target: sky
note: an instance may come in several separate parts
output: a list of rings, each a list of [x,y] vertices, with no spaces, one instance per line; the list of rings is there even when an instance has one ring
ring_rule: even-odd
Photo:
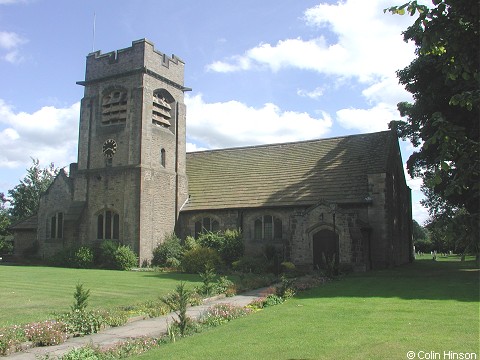
[[[187,151],[306,140],[388,130],[389,121],[401,119],[395,104],[401,101],[411,101],[411,95],[397,82],[396,71],[405,67],[414,59],[414,45],[403,41],[402,32],[415,20],[408,16],[385,14],[382,9],[405,2],[398,0],[346,0],[342,1],[300,0],[179,0],[175,1],[155,0],[0,0],[0,191],[5,193],[19,183],[35,158],[45,167],[52,162],[58,167],[64,167],[77,160],[79,110],[84,88],[75,83],[85,79],[85,57],[92,51],[108,52],[131,46],[132,41],[145,38],[153,42],[157,51],[170,55],[174,54],[185,62],[185,86],[193,89],[186,94],[187,116]],[[406,172],[407,182],[412,190],[413,216],[421,225],[428,217],[428,211],[421,206],[421,179],[411,179]],[[400,143],[404,164],[414,149],[409,141]]]

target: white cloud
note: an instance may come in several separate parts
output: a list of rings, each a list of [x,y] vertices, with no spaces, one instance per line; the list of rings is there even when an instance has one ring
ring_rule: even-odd
[[[322,3],[305,11],[305,22],[321,30],[327,28],[337,37],[334,41],[328,41],[325,35],[320,35],[315,39],[304,40],[300,38],[280,40],[275,44],[263,43],[247,51],[242,55],[237,55],[222,61],[218,61],[212,64],[208,68],[214,71],[225,72],[248,70],[260,66],[265,66],[276,72],[284,68],[295,68],[314,71],[325,74],[346,77],[354,77],[363,82],[372,82],[376,77],[392,76],[396,70],[403,67],[409,63],[413,57],[413,45],[404,42],[401,33],[413,20],[409,17],[395,16],[383,13],[383,9],[392,4],[386,0],[349,0],[335,4]]]
[[[388,124],[391,120],[398,119],[399,116],[395,106],[383,103],[380,103],[369,109],[360,109],[354,108],[342,109],[336,112],[336,118],[341,126],[347,129],[355,129],[364,132],[371,132],[387,130],[388,128]]]
[[[412,200],[412,218],[416,220],[420,225],[422,225],[428,220],[429,216],[428,209],[423,206],[420,204],[420,200]]]
[[[22,37],[14,32],[10,32],[0,31],[0,58],[8,62],[13,63],[17,63],[22,61],[23,59],[19,52],[19,47],[28,41]]]
[[[301,96],[302,97],[307,97],[315,100],[318,99],[323,96],[325,89],[322,87],[318,87],[311,91],[310,91],[303,89],[297,89],[297,95]]]
[[[189,140],[210,148],[216,148],[295,141],[322,137],[328,132],[332,125],[332,120],[328,114],[322,112],[322,118],[314,118],[306,113],[281,110],[276,104],[268,103],[259,108],[254,108],[237,101],[231,101],[220,103],[205,103],[201,94],[199,94],[194,96],[188,95],[184,98],[188,109],[187,133]]]
[[[67,108],[44,107],[31,114],[23,112],[15,113],[13,109],[0,99],[0,167],[14,168],[27,166],[31,164],[31,157],[39,159],[42,164],[48,164],[52,162],[59,166],[64,166],[75,161],[78,137],[78,121],[80,104],[76,103]]]

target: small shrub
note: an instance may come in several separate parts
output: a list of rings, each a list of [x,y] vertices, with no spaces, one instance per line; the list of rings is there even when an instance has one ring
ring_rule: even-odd
[[[76,289],[74,295],[74,300],[75,300],[73,305],[71,308],[72,311],[84,311],[86,308],[88,304],[88,299],[90,295],[90,291],[89,289],[85,290],[83,288],[83,284],[78,284],[76,285]]]
[[[183,247],[185,251],[191,250],[196,248],[200,247],[199,243],[197,241],[194,237],[190,236],[187,236],[184,242],[184,246]]]
[[[181,261],[179,259],[175,258],[168,258],[166,262],[166,265],[168,268],[177,269],[181,267]]]
[[[66,341],[67,337],[66,332],[66,324],[62,322],[52,321],[44,321],[46,322],[34,323],[30,324],[26,326],[24,330],[27,338],[30,341],[36,346],[48,346],[57,345],[62,343]]]
[[[214,285],[215,287],[215,292],[219,294],[225,293],[227,296],[231,296],[235,295],[235,284],[231,281],[225,276],[221,276]],[[227,294],[228,290],[229,291],[231,295]]]
[[[118,242],[110,240],[106,240],[101,243],[96,256],[96,262],[100,267],[108,269],[116,269],[115,258],[115,253],[119,245]]]
[[[217,326],[232,320],[249,314],[251,310],[247,308],[235,306],[230,304],[223,303],[217,304],[209,308],[201,315],[200,320],[201,323],[208,326]]]
[[[267,269],[267,263],[264,257],[245,256],[234,262],[232,264],[233,269],[240,272],[244,273],[248,273],[261,274],[265,273]]]
[[[277,295],[284,299],[285,300],[294,296],[296,292],[293,282],[293,280],[289,279],[284,275],[282,275],[281,279],[281,283],[280,287],[278,287],[277,291]]]
[[[121,326],[127,323],[128,319],[128,316],[126,312],[121,311],[117,310],[112,310],[114,311],[107,311],[103,312],[101,316],[103,317],[105,324],[111,327],[116,327]]]
[[[61,360],[98,360],[102,359],[100,356],[98,349],[93,348],[91,345],[89,345],[82,347],[73,349],[64,354],[61,358]]]
[[[187,308],[190,301],[191,292],[185,288],[185,283],[181,282],[176,288],[175,292],[164,297],[161,300],[175,312],[178,318],[179,319],[174,319],[175,324],[177,324],[180,332],[180,336],[184,336],[187,330],[187,327],[191,324],[191,320],[186,314]]]
[[[199,247],[185,252],[182,261],[182,267],[185,272],[190,273],[198,273],[204,270],[207,265],[214,269],[218,269],[221,264],[221,260],[218,252],[212,249],[203,247]]]
[[[92,249],[86,246],[82,246],[75,251],[72,261],[73,263],[72,265],[77,268],[91,268],[93,265],[94,259],[94,255]]]
[[[61,314],[57,317],[57,321],[65,323],[66,325],[67,332],[76,336],[80,336],[92,334],[97,332],[104,327],[105,323],[104,315],[99,312],[91,311],[82,311],[76,310],[68,313]]]
[[[273,294],[269,294],[265,299],[263,306],[264,307],[272,306],[280,304],[284,301],[280,296]]]
[[[7,239],[7,237],[1,236],[0,237],[0,254],[3,255],[9,254],[13,254],[13,248],[14,250],[13,244],[13,240],[11,239]]]
[[[215,232],[207,231],[209,232],[204,232],[200,234],[197,240],[198,243],[201,247],[213,249],[220,253],[222,246],[222,245],[224,241],[224,238],[220,232]]]
[[[206,264],[206,266],[204,272],[200,272],[199,275],[202,280],[203,284],[200,288],[200,294],[208,296],[215,294],[215,279],[217,276],[214,269],[209,265],[211,264]]]
[[[15,352],[18,346],[23,342],[27,340],[25,334],[24,329],[18,326],[13,326],[9,327],[0,329],[0,355],[6,355],[11,352]]]
[[[231,230],[227,229],[224,233],[224,240],[221,247],[220,252],[222,259],[226,264],[231,265],[235,261],[239,260],[244,254],[244,248],[245,250],[242,234],[240,230]]]
[[[168,267],[172,262],[176,263],[173,259],[177,260],[178,262],[181,260],[183,251],[180,240],[174,233],[165,237],[163,242],[158,245],[153,251],[152,266],[159,266]]]
[[[134,267],[138,266],[138,259],[137,255],[133,252],[129,246],[121,245],[116,250],[114,254],[114,268],[120,270],[130,270]]]

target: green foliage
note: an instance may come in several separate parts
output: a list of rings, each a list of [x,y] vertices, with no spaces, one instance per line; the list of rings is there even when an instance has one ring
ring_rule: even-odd
[[[105,323],[105,319],[102,313],[97,311],[86,311],[75,310],[70,312],[58,315],[56,319],[57,321],[62,322],[66,324],[67,332],[76,336],[82,336],[92,334],[97,332],[104,327]]]
[[[405,41],[414,41],[417,56],[408,67],[397,72],[400,83],[413,95],[414,103],[403,102],[398,104],[399,113],[407,120],[391,122],[391,127],[395,129],[401,138],[409,140],[420,149],[414,152],[407,161],[407,167],[411,177],[421,177],[423,181],[423,190],[426,196],[423,204],[428,207],[432,219],[448,217],[453,220],[459,211],[471,219],[462,223],[477,223],[480,210],[480,120],[480,77],[479,6],[478,1],[464,0],[449,1],[445,0],[436,0],[431,8],[413,1],[386,9],[395,14],[402,14],[407,12],[412,16],[417,16],[415,22],[403,32]],[[466,246],[479,249],[478,236],[474,238],[467,235],[463,240]],[[476,231],[476,226],[470,232]]]
[[[90,290],[88,289],[83,289],[83,284],[78,283],[76,286],[76,289],[73,296],[74,296],[74,303],[71,308],[72,311],[84,311],[86,308],[88,304],[88,299],[90,295]]]
[[[116,269],[115,258],[115,253],[119,245],[118,242],[111,240],[106,240],[101,242],[97,255],[96,259],[96,263],[100,266],[107,269]]]
[[[138,265],[138,259],[137,255],[133,252],[129,246],[124,245],[120,245],[116,250],[114,254],[114,265],[116,269],[121,270],[130,270]]]
[[[205,311],[200,317],[200,322],[204,325],[210,327],[214,327],[225,323],[237,318],[245,316],[251,313],[251,309],[235,306],[231,304],[225,303],[220,303],[212,306]]]
[[[93,250],[89,247],[85,246],[82,246],[76,250],[74,254],[73,259],[72,265],[77,268],[90,268],[93,266],[94,256]]]
[[[184,242],[184,246],[183,247],[185,251],[191,250],[200,246],[195,238],[191,236],[187,236]]]
[[[38,159],[32,159],[33,165],[27,170],[27,174],[14,189],[8,191],[9,198],[8,200],[11,205],[9,211],[12,221],[17,221],[22,220],[32,215],[37,211],[40,197],[48,188],[53,181],[59,170],[55,167],[53,163],[41,170]]]
[[[181,282],[177,287],[175,292],[160,299],[176,313],[177,317],[174,321],[179,327],[180,335],[185,335],[188,327],[191,323],[191,319],[186,315],[188,305],[190,301],[191,292],[185,288],[185,283]]]
[[[197,241],[200,246],[216,250],[220,255],[224,263],[228,265],[242,257],[244,252],[244,246],[242,234],[240,230],[227,230],[223,232],[205,232],[200,235]]]
[[[265,299],[263,305],[264,308],[270,306],[274,306],[283,303],[284,299],[281,297],[277,295],[273,294],[269,294]]]
[[[228,229],[223,233],[224,239],[220,250],[220,254],[223,260],[226,264],[230,264],[235,261],[239,259],[243,256],[244,252],[244,248],[243,235],[239,229],[230,230],[232,229]]]
[[[11,352],[15,352],[21,343],[27,340],[24,329],[19,326],[13,326],[5,328],[0,328],[0,355],[6,355]]]
[[[9,213],[8,215],[8,210],[5,205],[7,201],[4,195],[4,193],[0,193],[0,254],[9,254],[13,253],[13,242],[10,236],[10,233],[8,229],[11,223]]]
[[[105,348],[96,347],[89,345],[78,348],[74,348],[66,353],[60,358],[57,360],[109,360],[129,358],[130,357],[141,354],[153,348],[158,347],[159,343],[157,339],[151,338],[143,337],[141,338],[130,339],[115,344],[115,345]]]
[[[296,291],[293,280],[292,280],[288,278],[284,275],[282,275],[281,278],[281,283],[279,287],[277,289],[277,295],[284,299],[285,300],[290,298],[294,296],[296,292]]]
[[[233,270],[238,271],[244,273],[248,273],[261,274],[266,273],[268,264],[263,256],[245,256],[232,263]]]
[[[212,268],[210,264],[207,264],[204,271],[199,273],[200,277],[202,280],[203,284],[200,289],[200,293],[204,295],[209,296],[213,294],[214,292],[215,284],[215,280],[217,276],[214,269]]]
[[[185,272],[190,273],[198,273],[204,270],[208,266],[214,269],[218,269],[222,263],[219,255],[217,251],[210,248],[200,247],[185,252],[182,261],[182,267]]]
[[[183,250],[181,245],[180,240],[175,234],[170,234],[172,235],[165,236],[164,241],[157,246],[153,251],[152,265],[156,266],[169,267],[172,265],[178,265],[182,257]]]

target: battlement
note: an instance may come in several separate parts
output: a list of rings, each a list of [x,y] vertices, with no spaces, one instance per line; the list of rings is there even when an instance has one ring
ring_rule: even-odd
[[[153,43],[145,39],[132,41],[132,46],[130,47],[102,54],[101,51],[92,52],[87,56],[86,65],[85,81],[80,83],[82,85],[109,77],[117,76],[134,73],[140,71],[152,73],[171,80],[177,84],[183,87],[184,79],[184,63],[181,59],[174,55],[170,57],[156,50]]]

